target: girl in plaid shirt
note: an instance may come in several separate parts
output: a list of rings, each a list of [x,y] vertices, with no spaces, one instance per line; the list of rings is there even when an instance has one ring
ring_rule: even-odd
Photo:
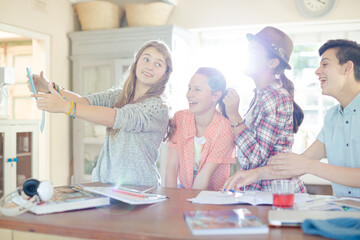
[[[228,94],[225,96],[224,101],[233,132],[236,138],[235,142],[238,147],[237,155],[241,166],[241,170],[228,179],[224,186],[226,190],[233,188],[242,181],[245,169],[253,171],[260,167],[267,166],[269,157],[278,153],[291,151],[293,143],[293,137],[302,121],[304,115],[301,109],[293,100],[294,94],[294,88],[293,84],[284,74],[284,69],[291,69],[289,62],[293,47],[292,40],[283,32],[278,29],[271,27],[266,27],[255,35],[247,34],[249,42],[248,52],[249,56],[246,73],[254,80],[256,87],[254,91],[255,95],[251,102],[250,107],[244,118],[241,117],[238,111],[240,99],[238,95],[234,89],[228,89]],[[258,180],[254,176],[253,183],[244,187],[248,190],[254,190],[271,191],[271,180]],[[303,182],[297,178],[293,178],[296,188],[296,192],[305,192],[306,189]]]

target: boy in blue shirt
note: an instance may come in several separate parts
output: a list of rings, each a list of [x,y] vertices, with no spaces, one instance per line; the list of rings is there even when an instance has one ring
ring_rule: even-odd
[[[320,65],[315,73],[319,78],[322,90],[322,94],[331,96],[339,101],[339,105],[333,107],[327,111],[325,118],[324,125],[315,142],[302,154],[288,153],[279,154],[272,157],[268,166],[243,172],[230,178],[224,185],[225,189],[237,188],[262,179],[271,179],[284,178],[301,175],[308,173],[331,181],[336,196],[360,197],[360,81],[360,45],[353,41],[342,39],[336,40],[330,40],[320,47],[319,52],[321,59]],[[322,163],[318,160],[327,157],[329,164]]]

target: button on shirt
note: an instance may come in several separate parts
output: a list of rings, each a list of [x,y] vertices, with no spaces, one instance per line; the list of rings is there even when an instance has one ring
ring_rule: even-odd
[[[342,109],[340,104],[331,108],[326,114],[323,127],[317,138],[321,142],[325,145],[326,153],[329,164],[337,166],[357,168],[360,168],[360,94],[358,94],[346,108]],[[360,197],[360,188],[355,188],[333,183],[331,183],[336,196]]]

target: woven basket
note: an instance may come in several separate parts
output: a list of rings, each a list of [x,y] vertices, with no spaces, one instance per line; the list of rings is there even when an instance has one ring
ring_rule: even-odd
[[[127,22],[130,27],[141,26],[158,26],[166,24],[171,12],[173,8],[173,5],[167,3],[161,2],[155,2],[148,4],[125,4],[125,13]]]
[[[87,2],[84,2],[76,4],[75,7],[81,26],[81,30],[96,30],[105,29],[116,28],[120,27],[120,23],[123,15],[122,9],[117,5],[113,3],[104,1],[91,1]]]

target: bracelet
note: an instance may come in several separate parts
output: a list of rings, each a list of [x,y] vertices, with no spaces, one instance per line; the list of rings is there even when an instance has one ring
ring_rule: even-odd
[[[74,106],[74,102],[72,100],[71,103],[71,107],[69,111],[66,115],[68,116],[71,112]]]
[[[231,125],[231,128],[234,128],[239,126],[243,124],[244,123],[246,122],[244,120],[240,122],[235,123],[237,124]]]
[[[76,117],[75,115],[76,111],[76,102],[74,102],[74,111],[72,115],[69,116],[73,119],[77,118]]]

